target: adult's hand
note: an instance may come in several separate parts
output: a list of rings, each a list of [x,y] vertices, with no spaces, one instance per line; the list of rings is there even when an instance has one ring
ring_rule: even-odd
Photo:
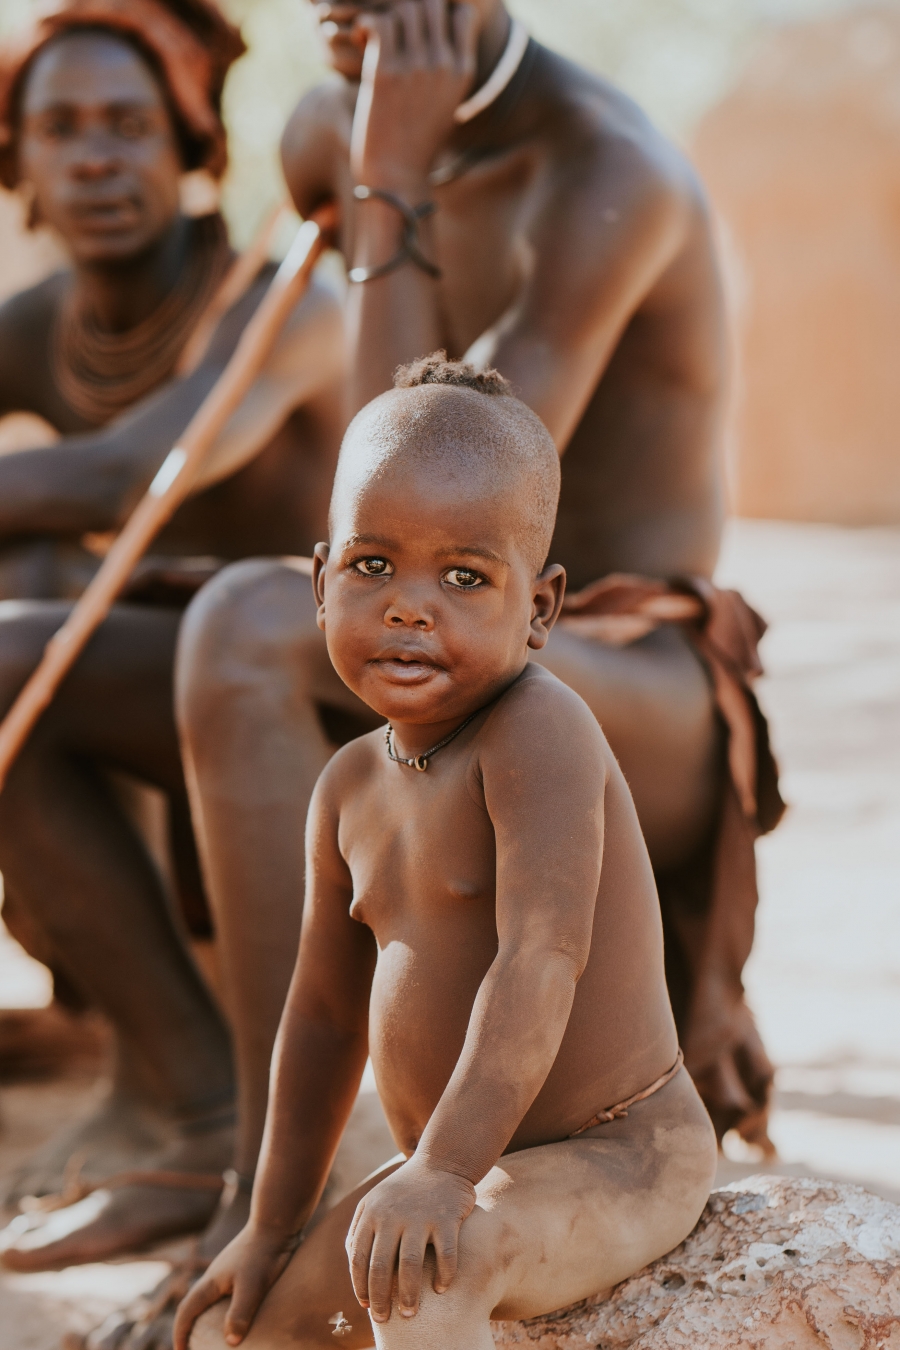
[[[474,78],[477,31],[473,6],[444,0],[405,0],[386,11],[367,14],[357,22],[366,35],[365,56],[351,139],[351,167],[356,183],[397,191],[420,189],[436,155],[453,127],[453,113],[469,92]]]

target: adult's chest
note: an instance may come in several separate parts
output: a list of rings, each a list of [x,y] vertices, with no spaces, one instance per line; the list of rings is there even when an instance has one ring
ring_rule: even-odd
[[[449,176],[447,181],[435,183],[429,193],[437,209],[422,227],[422,249],[440,267],[442,275],[436,284],[442,339],[452,357],[459,357],[478,338],[514,308],[529,277],[533,257],[528,233],[538,206],[541,187],[536,157],[530,147],[468,159],[449,155],[438,164]],[[345,231],[343,244],[346,258],[352,259],[359,213],[367,207],[353,200],[349,171],[343,183]]]
[[[424,773],[388,762],[378,780],[341,812],[338,843],[350,869],[353,885],[352,915],[372,928],[381,947],[398,938],[415,942],[423,926],[433,934],[475,924],[478,929],[495,934],[494,910],[496,858],[493,830],[483,804],[474,799],[466,785],[464,767],[433,761]]]

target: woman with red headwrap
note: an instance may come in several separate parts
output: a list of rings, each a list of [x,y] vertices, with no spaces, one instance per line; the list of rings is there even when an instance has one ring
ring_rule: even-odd
[[[155,543],[155,580],[116,607],[65,683],[0,794],[0,862],[12,924],[85,1002],[105,1013],[117,1031],[117,1066],[113,1094],[92,1118],[72,1129],[14,1180],[9,1197],[59,1190],[69,1163],[70,1196],[124,1169],[143,1168],[112,1189],[86,1226],[56,1242],[53,1221],[22,1235],[4,1253],[4,1263],[23,1270],[100,1258],[162,1236],[202,1228],[220,1202],[222,1171],[233,1163],[234,1082],[228,1033],[190,959],[156,867],[108,784],[112,768],[163,791],[168,800],[183,904],[194,927],[206,924],[172,705],[172,667],[183,601],[192,577],[220,561],[262,554],[308,554],[323,531],[340,426],[338,400],[343,350],[339,303],[324,285],[315,282],[290,321],[270,364],[219,442],[208,479]],[[62,441],[0,458],[0,597],[20,602],[0,609],[0,713],[7,707],[94,561],[85,540],[118,528],[220,373],[272,273],[266,268],[220,323],[200,365],[182,377],[179,362],[231,263],[226,230],[212,200],[200,214],[183,209],[184,184],[212,189],[227,165],[220,105],[225,75],[244,44],[210,0],[61,0],[0,53],[0,179],[26,197],[30,220],[49,226],[65,244],[72,266],[0,306],[0,412],[35,412],[62,434]],[[296,933],[283,940],[286,988]],[[247,1197],[236,1181],[229,1195],[239,1210]],[[272,971],[273,1005],[284,995]]]

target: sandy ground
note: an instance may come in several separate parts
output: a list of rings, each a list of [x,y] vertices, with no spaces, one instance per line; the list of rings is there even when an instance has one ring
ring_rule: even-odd
[[[772,1134],[781,1155],[767,1170],[854,1180],[900,1201],[900,783],[896,774],[900,744],[900,531],[851,531],[827,527],[738,522],[729,531],[719,577],[740,589],[771,621],[763,652],[769,673],[760,692],[772,722],[791,811],[775,835],[759,844],[762,892],[757,945],[747,971],[747,986],[769,1051],[780,1068]],[[0,1280],[0,1350],[57,1350],[62,1330],[84,1330],[158,1281],[174,1248],[138,1260]],[[0,1090],[0,1172],[5,1172],[63,1123],[86,1110],[103,1085],[75,1082]],[[8,942],[0,941],[0,1004],[41,1003],[46,996],[45,977]],[[760,1168],[729,1140],[722,1181]],[[378,1125],[372,1122],[368,1148],[377,1147]],[[372,1119],[373,1099],[361,1104]]]

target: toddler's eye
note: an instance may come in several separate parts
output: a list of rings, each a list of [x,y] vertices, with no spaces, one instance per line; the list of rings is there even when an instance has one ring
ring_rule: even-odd
[[[483,585],[483,579],[477,572],[466,568],[453,568],[446,573],[444,578],[450,585],[465,589],[471,589]]]
[[[393,567],[386,559],[374,557],[361,559],[353,564],[354,570],[365,576],[381,576],[390,575],[393,571]]]

